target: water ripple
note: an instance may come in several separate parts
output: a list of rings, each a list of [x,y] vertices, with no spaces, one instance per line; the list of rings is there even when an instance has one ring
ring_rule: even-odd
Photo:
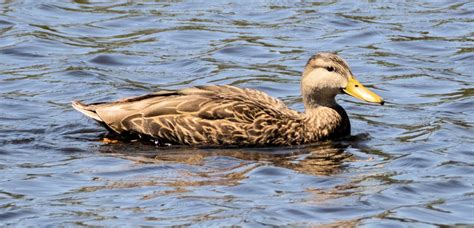
[[[7,1],[0,5],[0,168],[0,220],[4,225],[28,226],[39,224],[46,226],[70,225],[97,226],[137,225],[156,226],[185,225],[214,226],[230,225],[245,226],[360,226],[417,226],[472,225],[474,172],[473,105],[474,22],[472,18],[474,4],[470,1],[408,2],[358,2],[351,4],[337,1],[292,3],[288,1],[236,2],[219,1],[157,2],[72,1],[62,2],[22,0]],[[100,141],[105,131],[70,109],[70,100],[107,101],[163,89],[172,89],[205,84],[229,84],[260,89],[287,102],[292,107],[302,111],[303,107],[299,92],[299,78],[306,59],[317,51],[333,51],[345,57],[360,80],[387,100],[386,106],[370,106],[344,95],[337,98],[352,120],[353,136],[340,141],[286,148],[199,148],[177,147],[163,148],[141,142],[106,144]]]

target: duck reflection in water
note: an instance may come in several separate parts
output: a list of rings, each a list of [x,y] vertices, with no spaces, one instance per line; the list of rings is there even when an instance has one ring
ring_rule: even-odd
[[[345,170],[347,163],[359,159],[350,152],[348,148],[356,149],[365,151],[371,148],[365,148],[364,141],[368,139],[368,134],[359,134],[336,141],[329,141],[301,146],[285,147],[245,148],[220,148],[176,146],[164,147],[141,141],[130,143],[121,142],[99,145],[98,152],[111,156],[132,161],[139,167],[154,167],[159,169],[164,168],[165,172],[158,172],[155,176],[152,172],[144,178],[136,178],[129,180],[106,178],[103,185],[95,185],[80,189],[80,191],[99,191],[105,189],[117,189],[147,187],[166,187],[165,190],[156,191],[143,195],[144,201],[165,195],[181,194],[199,186],[237,186],[242,185],[243,181],[256,175],[253,171],[273,172],[279,170],[273,168],[281,168],[293,171],[319,177],[317,178],[329,179]],[[315,195],[308,202],[314,201],[318,203],[350,194],[356,194],[360,177],[346,179],[347,183],[338,183],[323,187],[309,187],[304,191]],[[124,166],[125,170],[116,170],[113,172],[130,172],[130,166]],[[277,173],[267,173],[264,175],[280,175]],[[137,166],[132,165],[132,173]]]
[[[313,144],[299,146],[278,148],[274,147],[266,148],[231,148],[199,147],[191,148],[183,146],[177,146],[165,147],[148,144],[139,141],[132,143],[124,143],[120,142],[100,146],[100,152],[109,154],[113,156],[117,156],[141,163],[180,163],[192,165],[205,166],[209,159],[218,158],[230,158],[239,162],[233,162],[234,168],[251,163],[258,164],[251,169],[264,165],[271,165],[289,169],[312,175],[329,175],[341,172],[344,167],[344,162],[353,160],[353,155],[345,150],[349,145],[347,141],[335,142],[330,141]],[[355,138],[355,135],[350,138]]]

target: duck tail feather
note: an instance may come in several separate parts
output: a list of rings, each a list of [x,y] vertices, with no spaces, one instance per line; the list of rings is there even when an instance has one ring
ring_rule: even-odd
[[[78,111],[91,118],[99,122],[103,122],[103,121],[95,111],[93,108],[79,101],[73,101],[72,103],[72,107]]]

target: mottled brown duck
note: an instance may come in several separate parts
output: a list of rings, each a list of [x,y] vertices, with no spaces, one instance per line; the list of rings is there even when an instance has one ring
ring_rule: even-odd
[[[326,53],[320,53],[313,56],[308,60],[303,72],[301,80],[301,90],[305,111],[299,112],[288,108],[283,102],[255,89],[241,88],[225,85],[218,85],[200,86],[171,91],[161,91],[141,96],[128,98],[108,103],[95,103],[87,105],[77,101],[73,102],[72,106],[77,110],[100,123],[110,131],[121,136],[151,139],[160,144],[215,145],[256,146],[281,145],[298,145],[342,137],[350,134],[350,121],[344,109],[336,103],[335,96],[344,93],[368,102],[383,104],[383,99],[366,88],[355,78],[346,62],[336,54]]]

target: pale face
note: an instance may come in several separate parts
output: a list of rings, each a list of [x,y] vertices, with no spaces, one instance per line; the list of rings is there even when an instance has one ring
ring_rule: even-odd
[[[355,97],[369,102],[373,102],[383,104],[383,100],[377,95],[367,89],[355,79],[349,67],[345,61],[337,55],[330,53],[321,53],[311,57],[308,61],[302,76],[301,87],[303,98],[306,106],[313,104],[318,105],[331,106],[335,106],[335,96],[338,94],[345,93]]]

